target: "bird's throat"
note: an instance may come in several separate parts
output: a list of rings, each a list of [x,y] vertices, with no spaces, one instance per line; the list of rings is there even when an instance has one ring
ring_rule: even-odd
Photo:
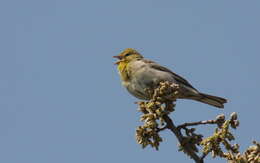
[[[127,81],[129,78],[128,72],[127,69],[128,63],[124,62],[120,62],[118,65],[118,70],[120,74],[120,76],[123,81]]]

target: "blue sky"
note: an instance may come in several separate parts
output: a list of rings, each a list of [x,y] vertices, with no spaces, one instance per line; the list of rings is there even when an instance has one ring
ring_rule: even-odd
[[[43,1],[35,0],[1,0],[0,5],[0,18],[1,22],[0,31],[0,125],[0,162],[7,163],[48,163],[119,162],[131,163],[136,162],[148,163],[167,162],[192,162],[183,153],[178,152],[176,138],[168,131],[161,133],[164,140],[158,152],[150,148],[142,149],[135,141],[135,128],[140,125],[137,107],[134,102],[138,100],[128,94],[126,90],[120,85],[120,80],[112,56],[116,55],[125,48],[137,48],[145,57],[156,61],[184,77],[195,87],[203,92],[224,97],[230,100],[223,111],[207,105],[187,100],[178,100],[176,110],[171,116],[177,124],[184,122],[212,119],[217,115],[223,113],[227,115],[234,111],[238,113],[241,125],[234,133],[243,150],[255,139],[259,141],[260,130],[258,130],[260,110],[259,106],[260,78],[259,74],[260,32],[260,1],[256,0],[247,1],[239,0],[198,1],[142,0],[113,0],[109,1],[93,0],[47,0]],[[204,126],[199,130],[207,135],[213,132],[213,127]],[[226,162],[221,159],[212,159],[208,157],[206,162]]]

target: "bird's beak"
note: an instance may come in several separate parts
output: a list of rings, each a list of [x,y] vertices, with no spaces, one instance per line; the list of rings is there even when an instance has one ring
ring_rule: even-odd
[[[113,56],[113,58],[115,58],[120,59],[118,61],[114,63],[114,64],[118,65],[122,60],[122,56]]]

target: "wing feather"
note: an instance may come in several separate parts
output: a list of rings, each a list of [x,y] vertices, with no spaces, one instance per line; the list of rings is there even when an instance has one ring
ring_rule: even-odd
[[[176,81],[183,84],[196,90],[187,80],[177,74],[173,72],[167,68],[160,65],[155,62],[148,60],[144,59],[142,60],[146,63],[149,63],[150,67],[160,71],[168,72],[171,73]]]

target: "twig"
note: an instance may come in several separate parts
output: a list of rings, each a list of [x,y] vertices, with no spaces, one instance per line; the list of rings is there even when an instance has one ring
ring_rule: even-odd
[[[158,128],[156,132],[159,132],[164,130],[168,128],[167,125],[165,127],[159,128]]]
[[[165,121],[167,124],[167,128],[171,130],[175,135],[183,148],[184,148],[185,152],[187,152],[192,159],[197,163],[203,163],[203,159],[202,159],[195,153],[196,152],[192,150],[187,143],[184,143],[183,135],[182,134],[177,128],[174,124],[170,117],[168,115],[164,115],[163,117]]]
[[[201,121],[195,122],[185,123],[177,126],[177,129],[184,128],[188,127],[189,126],[204,125],[205,124],[216,124],[217,123],[216,120],[204,120],[206,121]]]

